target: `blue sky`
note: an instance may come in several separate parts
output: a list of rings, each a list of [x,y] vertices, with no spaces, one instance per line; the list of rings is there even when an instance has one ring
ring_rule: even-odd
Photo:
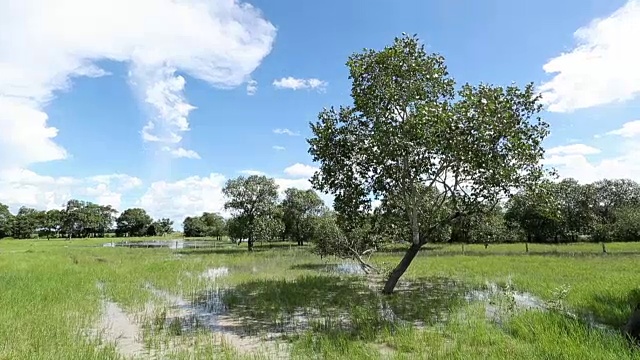
[[[604,177],[626,177],[640,180],[640,162],[633,154],[640,148],[639,95],[640,87],[640,50],[636,45],[640,32],[640,1],[607,0],[521,1],[498,0],[474,1],[363,0],[310,2],[253,0],[248,4],[230,0],[141,0],[134,3],[124,0],[67,0],[55,3],[46,0],[0,1],[0,201],[15,209],[22,205],[43,208],[59,207],[70,196],[114,205],[119,209],[142,205],[156,217],[167,216],[177,219],[205,211],[220,211],[224,202],[220,191],[226,179],[245,174],[261,172],[276,178],[281,187],[309,188],[308,177],[313,170],[305,139],[310,133],[308,125],[323,107],[350,103],[346,58],[362,48],[381,48],[403,32],[418,34],[430,50],[444,54],[451,74],[461,83],[525,84],[532,81],[540,87],[548,106],[544,116],[553,131],[547,142],[547,163],[556,166],[562,175],[588,182]]]

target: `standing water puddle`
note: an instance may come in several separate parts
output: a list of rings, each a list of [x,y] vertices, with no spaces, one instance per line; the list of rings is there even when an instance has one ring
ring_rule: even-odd
[[[135,241],[131,242],[127,241],[109,242],[102,245],[104,247],[110,247],[147,248],[165,248],[172,249],[205,248],[214,248],[218,246],[217,243],[210,241],[187,241],[179,239],[174,239],[172,240],[146,241]]]
[[[171,304],[168,314],[166,314],[165,325],[179,324],[180,333],[195,331],[199,329],[206,329],[223,338],[225,342],[241,352],[246,353],[264,352],[273,359],[285,357],[285,349],[272,342],[265,342],[263,338],[247,336],[241,324],[229,315],[228,308],[223,299],[229,289],[219,287],[214,281],[220,277],[228,275],[229,269],[224,267],[205,270],[199,277],[208,281],[212,281],[212,288],[188,300],[181,296],[175,295],[148,285],[148,291]]]
[[[366,275],[366,273],[362,267],[362,266],[356,263],[344,262],[337,264],[328,264],[320,269],[323,271],[334,274],[341,275]]]

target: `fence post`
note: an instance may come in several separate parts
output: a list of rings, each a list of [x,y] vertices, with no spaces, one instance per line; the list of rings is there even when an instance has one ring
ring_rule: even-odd
[[[465,252],[465,245],[466,244],[462,243],[462,252],[463,256]]]
[[[602,242],[602,251],[605,255],[607,252],[606,247],[604,242]]]
[[[525,243],[526,249],[526,253],[529,253],[529,247],[528,243]]]

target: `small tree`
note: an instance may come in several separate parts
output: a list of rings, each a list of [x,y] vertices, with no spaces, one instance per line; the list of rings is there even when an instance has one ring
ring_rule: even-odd
[[[183,223],[183,231],[185,237],[202,237],[206,236],[207,231],[207,227],[202,218],[203,217],[186,217]]]
[[[228,200],[225,204],[225,209],[231,210],[235,216],[242,218],[247,227],[248,243],[248,250],[252,252],[255,239],[256,227],[260,218],[272,214],[278,198],[278,187],[274,180],[265,176],[252,175],[248,177],[241,176],[228,181],[223,189],[224,194]]]
[[[529,84],[523,89],[513,86],[504,87],[482,84],[478,86],[464,85],[456,93],[454,80],[449,76],[442,55],[427,54],[416,37],[407,35],[395,39],[394,43],[380,51],[368,50],[352,55],[347,62],[352,83],[353,106],[325,109],[320,112],[317,123],[310,125],[314,136],[308,140],[311,154],[321,167],[311,180],[315,188],[335,195],[334,208],[341,213],[365,213],[371,210],[371,198],[393,198],[404,215],[404,220],[411,232],[410,245],[404,257],[389,276],[382,292],[390,293],[422,247],[456,218],[481,211],[484,204],[496,202],[512,190],[538,181],[544,175],[540,163],[544,153],[541,143],[548,132],[548,126],[538,118],[530,123],[542,107],[533,85]],[[438,190],[431,213],[441,213],[437,210],[445,206],[452,210],[442,219],[420,218],[420,205],[425,192],[422,188]]]
[[[125,210],[116,220],[117,233],[121,234],[125,234],[128,236],[142,236],[146,235],[148,227],[153,223],[153,219],[149,216],[145,210],[141,208],[133,208]]]
[[[225,226],[225,221],[221,214],[204,212],[201,218],[206,227],[206,235],[209,236],[214,237],[219,241],[224,232]]]
[[[158,233],[162,236],[164,236],[173,232],[173,224],[174,224],[173,220],[172,220],[168,218],[163,218],[159,220],[156,223],[158,229]]]
[[[247,239],[249,235],[248,232],[248,227],[246,223],[246,218],[241,216],[236,216],[231,218],[226,221],[225,227],[226,232],[231,240],[238,243],[238,246],[243,239]]]
[[[314,217],[316,217],[324,210],[324,203],[315,191],[311,190],[303,190],[292,188],[285,189],[285,197],[282,203],[283,213],[283,217],[286,235],[296,241],[299,246],[304,245],[304,241],[312,235],[312,225]]]

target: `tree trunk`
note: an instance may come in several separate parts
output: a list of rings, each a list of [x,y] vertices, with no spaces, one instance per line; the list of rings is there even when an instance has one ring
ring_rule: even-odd
[[[248,249],[249,251],[253,251],[254,242],[252,238],[250,237],[247,242],[248,244]]]
[[[422,245],[418,244],[412,244],[410,248],[409,248],[400,262],[395,268],[392,272],[387,280],[383,289],[383,294],[391,294],[395,288],[396,285],[401,276],[402,276],[418,253]]]

